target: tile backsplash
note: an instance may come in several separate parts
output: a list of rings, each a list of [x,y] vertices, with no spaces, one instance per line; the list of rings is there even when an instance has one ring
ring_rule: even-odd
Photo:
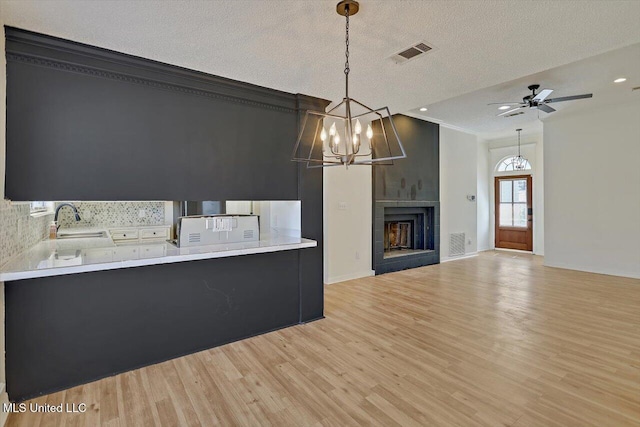
[[[17,204],[12,203],[7,200],[0,199],[0,266],[7,262],[8,260],[44,239],[48,237],[48,226],[53,218],[52,214],[35,217],[31,217],[29,203]]]
[[[87,227],[96,227],[103,226],[107,227],[120,226],[145,226],[162,225],[165,221],[165,202],[159,201],[130,201],[125,202],[72,202],[77,207],[82,221],[76,221],[72,209],[66,207],[61,209],[59,214],[58,221],[62,228]],[[61,202],[57,202],[56,206]]]

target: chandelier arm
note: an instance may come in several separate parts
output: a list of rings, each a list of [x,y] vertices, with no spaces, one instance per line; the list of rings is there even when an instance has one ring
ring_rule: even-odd
[[[370,112],[376,112],[385,108],[386,107],[383,107],[376,109],[371,108],[355,99],[352,98],[349,100],[357,104],[366,109],[370,110]]]
[[[307,164],[307,168],[310,169],[321,168],[326,167],[345,166],[343,165],[345,164],[340,161],[335,161],[331,162],[324,162],[323,164],[315,165],[311,165]]]
[[[400,158],[404,158],[406,157],[406,153],[404,148],[402,144],[396,128],[392,119],[391,114],[387,106],[382,108],[386,110],[389,120],[390,124],[399,146],[402,154]],[[388,145],[388,141],[386,138],[386,132],[385,134],[385,140],[387,141],[387,145]],[[383,129],[384,131],[384,125],[383,127],[382,125]],[[391,149],[390,152],[391,154]]]
[[[314,149],[316,144],[317,127],[316,125],[316,130],[314,134],[313,141],[310,148],[309,153],[309,155],[307,159],[308,160],[312,158]]]
[[[331,112],[335,110],[341,106],[346,102],[346,98],[345,98],[338,104],[332,108],[328,111],[327,110],[326,114],[330,114]]]
[[[315,141],[316,143],[319,128],[322,120],[320,119],[317,120],[317,121],[313,139],[315,145]],[[325,148],[324,150],[324,141],[321,140],[321,144],[322,144],[321,148],[321,152],[324,157]],[[309,153],[309,158],[313,157],[312,156],[313,150],[313,144]]]
[[[293,150],[292,156],[292,160],[296,161],[300,161],[302,158],[297,157],[297,152],[301,142],[302,138],[302,132],[300,132]],[[305,111],[305,116],[302,123],[301,130],[305,130],[304,129],[306,125],[309,114],[310,114],[309,111]]]
[[[391,161],[406,158],[406,156],[392,156],[388,157],[383,157],[370,160],[366,160],[362,161],[354,162],[351,164],[376,164],[383,161]]]

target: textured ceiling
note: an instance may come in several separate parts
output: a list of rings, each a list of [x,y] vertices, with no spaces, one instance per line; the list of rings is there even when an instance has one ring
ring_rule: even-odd
[[[483,89],[429,105],[427,112],[420,112],[417,108],[408,113],[412,116],[449,124],[474,133],[485,139],[496,139],[515,134],[515,128],[523,128],[523,135],[542,133],[542,123],[546,118],[574,112],[587,108],[592,108],[630,101],[634,99],[640,100],[640,90],[632,91],[632,88],[640,86],[640,42],[627,47],[615,50],[491,87]],[[513,117],[497,117],[499,105],[488,106],[487,103],[502,102],[520,102],[524,96],[531,93],[526,87],[532,84],[540,84],[540,90],[546,88],[555,89],[549,98],[592,93],[594,98],[549,104],[558,111],[549,114],[533,109],[523,109],[524,114]],[[614,83],[613,80],[620,77],[628,78],[624,83]]]
[[[362,0],[360,13],[351,19],[351,95],[372,107],[388,105],[393,112],[403,112],[496,85],[636,43],[640,42],[640,1],[484,1]],[[298,92],[335,100],[343,97],[344,19],[335,13],[336,0],[172,1],[20,1],[2,1],[3,20],[5,24],[103,47],[289,92]],[[423,40],[434,46],[434,51],[403,65],[397,65],[388,57],[413,43]]]

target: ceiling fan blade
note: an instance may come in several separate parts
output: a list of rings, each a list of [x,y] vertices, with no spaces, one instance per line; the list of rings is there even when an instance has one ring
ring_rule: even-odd
[[[592,98],[593,94],[584,94],[582,95],[578,95],[562,97],[548,99],[544,102],[546,103],[561,102],[566,101],[575,100],[579,99]]]
[[[517,107],[517,108],[506,111],[501,113],[496,116],[498,117],[503,116],[514,112],[523,108],[524,107]]]
[[[539,102],[544,100],[554,91],[551,89],[544,89],[533,98],[533,101],[537,101]]]
[[[538,109],[543,111],[547,113],[551,113],[557,110],[545,104],[539,104],[538,107]]]
[[[495,103],[490,103],[486,105],[515,105],[523,103],[521,102],[497,102]]]

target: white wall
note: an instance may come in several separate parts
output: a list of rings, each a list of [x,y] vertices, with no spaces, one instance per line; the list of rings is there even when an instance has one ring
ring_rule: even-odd
[[[495,248],[495,194],[494,182],[495,176],[532,174],[533,200],[533,253],[537,255],[544,255],[544,160],[543,155],[544,149],[543,134],[521,136],[521,153],[532,165],[531,171],[524,171],[497,173],[494,168],[505,157],[517,155],[517,135],[514,131],[513,137],[488,141],[489,151],[489,212],[489,249]]]
[[[489,188],[491,184],[491,175],[489,167],[490,157],[488,141],[483,140],[479,140],[477,147],[477,193],[476,197],[477,211],[477,251],[489,250],[491,248],[490,239],[490,215]]]
[[[545,189],[544,170],[544,139],[541,134],[536,138],[535,155],[536,163],[533,167],[536,185],[533,196],[534,223],[533,238],[533,254],[544,256],[545,252],[545,248],[544,231],[545,227],[544,214],[544,193]]]
[[[464,232],[466,236],[466,254],[473,254],[477,252],[477,201],[468,201],[467,195],[477,195],[478,187],[478,136],[441,126],[440,131],[440,252],[441,261],[449,260],[449,233],[455,233]]]
[[[548,184],[545,193],[545,265],[608,274],[640,278],[640,95],[634,95],[635,99],[623,104],[598,108],[569,115],[552,117],[544,121],[545,158],[545,179]]]
[[[372,193],[371,166],[358,165],[347,168],[342,166],[323,168],[324,214],[324,283],[333,283],[372,275]]]

